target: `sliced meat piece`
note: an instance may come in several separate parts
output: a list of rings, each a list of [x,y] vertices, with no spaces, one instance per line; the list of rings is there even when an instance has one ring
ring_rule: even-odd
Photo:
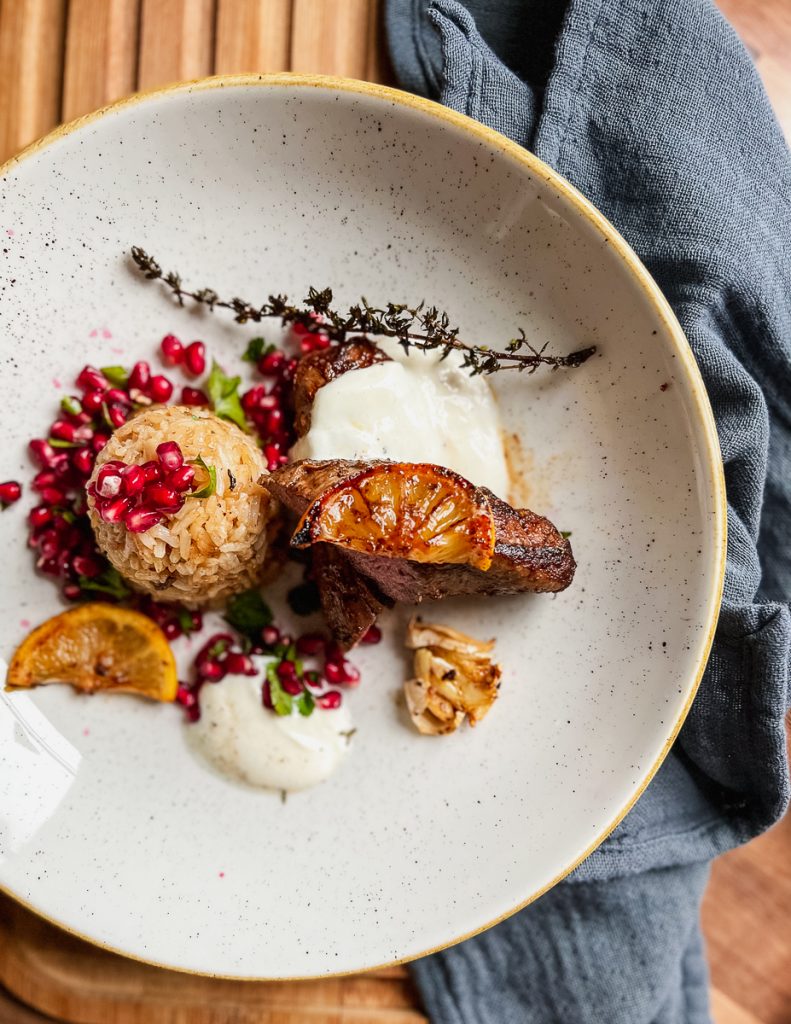
[[[293,398],[295,413],[295,426],[298,437],[305,436],[310,426],[313,401],[318,390],[326,384],[349,371],[364,368],[379,362],[390,361],[390,357],[370,341],[360,338],[341,345],[333,345],[326,349],[316,351],[301,358],[296,369],[293,388]]]
[[[380,594],[373,581],[359,574],[350,564],[342,551],[328,544],[318,543],[311,548],[313,570],[326,622],[335,640],[346,650],[356,645],[368,631],[384,608],[392,606],[393,602]]]
[[[381,593],[392,600],[413,603],[428,599],[475,594],[488,595],[561,591],[571,583],[576,567],[569,543],[548,520],[528,510],[516,510],[490,492],[482,489],[491,504],[496,530],[494,556],[486,572],[467,565],[430,564],[343,549],[344,556],[357,571],[375,583]],[[388,464],[384,459],[376,463],[342,460],[313,461],[303,460],[277,470],[262,481],[272,494],[300,516],[328,489],[376,464]]]

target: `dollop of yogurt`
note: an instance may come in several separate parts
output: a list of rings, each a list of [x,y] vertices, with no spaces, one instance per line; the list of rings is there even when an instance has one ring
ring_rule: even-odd
[[[428,462],[451,468],[475,484],[485,486],[503,498],[509,494],[509,478],[497,408],[491,389],[482,376],[472,377],[461,365],[461,356],[453,351],[444,361],[438,352],[411,350],[407,354],[391,338],[375,341],[393,360],[348,372],[318,389],[314,401],[309,432],[292,447],[292,458],[329,459],[361,459],[385,458],[405,462]]]
[[[191,741],[202,756],[220,771],[254,786],[291,791],[301,790],[325,780],[336,768],[348,750],[352,720],[345,706],[331,710],[315,709],[310,716],[302,716],[297,711],[287,716],[280,716],[261,706],[261,677],[229,676],[219,682],[202,686],[200,694],[201,717],[189,730]]]

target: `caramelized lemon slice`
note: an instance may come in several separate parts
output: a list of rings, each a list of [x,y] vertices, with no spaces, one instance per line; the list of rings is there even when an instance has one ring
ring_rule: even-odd
[[[54,682],[68,683],[81,692],[90,693],[100,691],[129,692],[160,701],[174,701],[177,687],[177,673],[173,654],[161,629],[142,613],[101,603],[89,603],[51,618],[31,632],[14,654],[7,673],[6,690],[23,689]]]
[[[495,546],[495,525],[490,503],[482,492],[453,471],[430,464],[386,463],[380,464],[344,480],[329,489],[311,504],[300,521],[292,540],[294,546],[305,547],[317,542],[326,542],[359,552],[426,563],[466,564],[485,571],[490,566]]]

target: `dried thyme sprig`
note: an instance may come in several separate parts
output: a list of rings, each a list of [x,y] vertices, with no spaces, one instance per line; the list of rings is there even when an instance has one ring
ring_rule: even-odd
[[[350,333],[395,338],[404,349],[441,350],[443,359],[454,349],[463,354],[463,364],[472,375],[489,374],[508,368],[533,373],[542,364],[552,368],[580,366],[597,351],[593,345],[561,357],[545,354],[546,345],[535,349],[522,330],[500,351],[462,341],[458,336],[458,328],[451,325],[447,314],[422,303],[415,308],[389,302],[384,308],[370,306],[364,298],[344,314],[332,309],[333,292],[328,288],[320,290],[311,287],[302,307],[291,305],[285,295],[272,295],[258,307],[240,298],[222,300],[214,290],[205,288],[194,291],[184,287],[180,275],[163,271],[157,261],[136,245],[131,251],[132,259],[139,270],[148,280],[161,280],[183,306],[185,298],[206,306],[212,311],[217,308],[231,310],[237,323],[259,322],[266,318],[277,318],[284,325],[300,324],[312,332],[321,331],[338,343],[348,342]]]

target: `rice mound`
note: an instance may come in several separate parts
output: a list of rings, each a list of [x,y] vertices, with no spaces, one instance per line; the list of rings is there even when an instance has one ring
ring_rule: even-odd
[[[98,546],[121,575],[136,589],[152,595],[159,601],[178,602],[190,607],[212,604],[255,585],[265,573],[270,544],[280,527],[279,506],[258,481],[267,474],[265,459],[254,441],[233,424],[220,419],[206,409],[177,406],[153,406],[140,412],[115,431],[97,458],[90,484],[108,459],[138,464],[156,458],[156,445],[171,440],[179,443],[186,462],[200,457],[216,470],[216,492],[208,498],[188,498],[182,509],[145,533],[130,533],[122,523],[109,524],[102,521],[88,497],[89,515]],[[232,489],[229,469],[235,480]]]

